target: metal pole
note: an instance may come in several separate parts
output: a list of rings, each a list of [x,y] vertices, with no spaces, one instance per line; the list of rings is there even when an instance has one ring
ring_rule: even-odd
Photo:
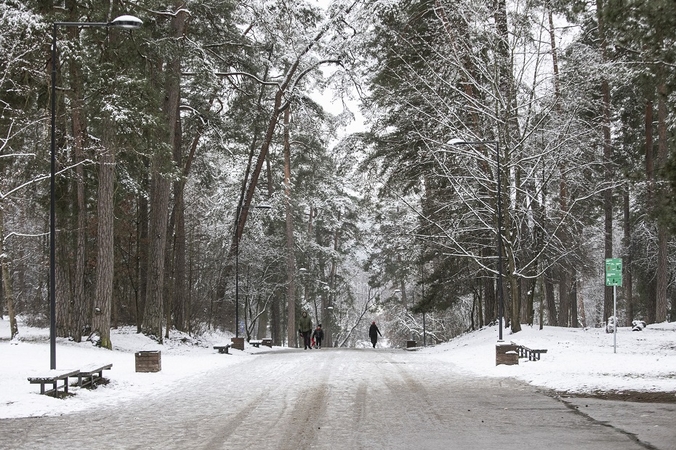
[[[237,218],[235,226],[235,267],[236,271],[235,276],[235,301],[236,305],[235,324],[235,337],[238,338],[239,336],[239,247],[240,241],[238,231],[239,224],[241,212],[241,205],[238,205],[237,212]]]
[[[502,221],[501,198],[501,179],[500,152],[499,141],[495,141],[496,153],[497,177],[496,175],[497,187],[497,217],[498,223],[497,232],[498,270],[498,291],[499,313],[499,342],[503,342],[503,329],[504,307],[503,285],[502,276],[503,272],[502,261]]]
[[[615,284],[613,287],[614,314],[613,312],[614,318],[614,330],[613,334],[614,340],[614,353],[616,353],[616,342],[618,323],[616,310],[617,310],[616,294],[616,290],[617,286]]]
[[[51,135],[50,158],[51,162],[50,171],[50,238],[49,242],[50,246],[49,290],[50,308],[50,370],[56,370],[56,302],[55,279],[55,178],[56,172],[55,125],[56,92],[57,40],[57,23],[53,23],[53,28],[52,51],[51,94]]]
[[[423,310],[422,320],[423,318],[423,347],[427,346],[426,345],[426,328],[425,317],[425,313]]]

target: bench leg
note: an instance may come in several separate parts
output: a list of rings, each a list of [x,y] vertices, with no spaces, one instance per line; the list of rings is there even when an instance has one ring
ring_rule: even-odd
[[[84,375],[80,374],[78,377],[78,383],[77,385],[82,388],[88,386],[86,385],[92,384],[93,380],[92,376]]]

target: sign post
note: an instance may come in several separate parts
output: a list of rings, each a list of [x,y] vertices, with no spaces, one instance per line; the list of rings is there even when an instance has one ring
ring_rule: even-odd
[[[616,353],[616,340],[618,323],[617,319],[616,302],[616,290],[617,286],[622,286],[622,258],[610,258],[605,260],[605,286],[613,286],[613,306],[614,310],[613,314],[614,320],[614,328],[613,332],[614,336],[614,353]]]

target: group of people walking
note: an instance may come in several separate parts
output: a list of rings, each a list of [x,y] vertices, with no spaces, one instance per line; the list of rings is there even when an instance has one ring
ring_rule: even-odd
[[[303,340],[304,349],[321,348],[321,344],[324,336],[324,332],[320,323],[313,331],[312,321],[307,312],[303,310],[299,322],[299,333]],[[369,327],[369,337],[374,348],[376,347],[378,336],[383,337],[374,320]]]
[[[324,332],[321,324],[317,325],[316,329],[312,330],[312,321],[306,311],[303,311],[299,322],[299,332],[303,339],[304,349],[321,348],[321,344],[324,336]]]

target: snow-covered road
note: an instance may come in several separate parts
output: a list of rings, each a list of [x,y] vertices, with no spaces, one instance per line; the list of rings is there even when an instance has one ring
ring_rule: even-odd
[[[287,349],[256,354],[244,363],[214,369],[174,391],[160,393],[135,401],[126,400],[103,410],[52,417],[10,419],[0,420],[0,447],[10,449],[59,449],[90,448],[123,449],[338,449],[482,449],[521,450],[530,448],[617,450],[647,448],[628,434],[591,418],[528,385],[504,379],[466,377],[450,363],[432,363],[420,353],[386,349],[332,349],[310,350]]]

